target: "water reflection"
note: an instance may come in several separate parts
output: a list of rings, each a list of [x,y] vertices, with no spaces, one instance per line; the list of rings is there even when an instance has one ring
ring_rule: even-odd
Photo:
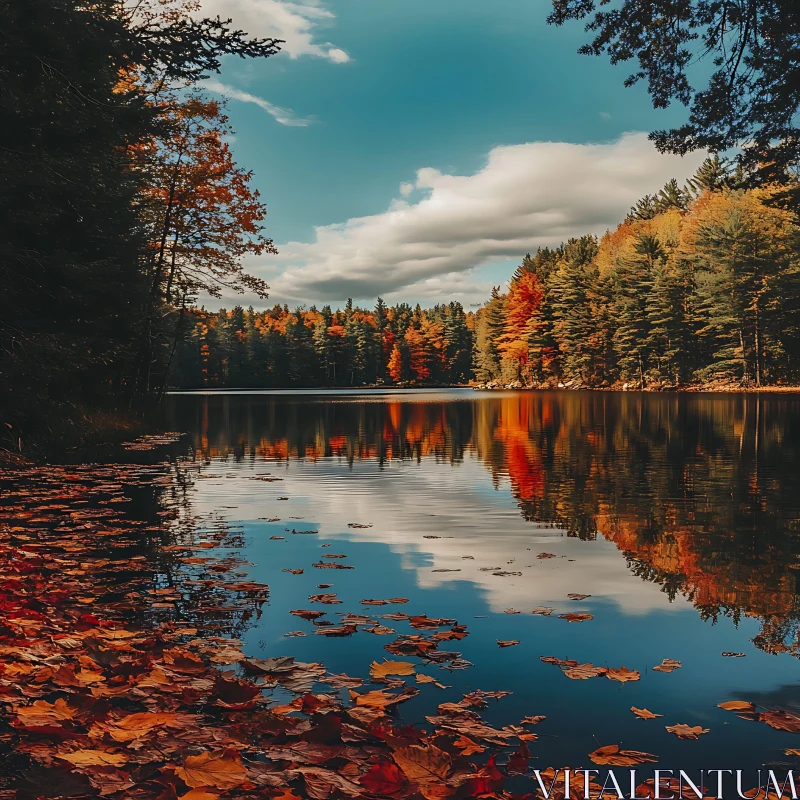
[[[502,554],[502,537],[510,523],[491,506],[474,502],[475,492],[509,487],[523,520],[561,530],[571,539],[606,539],[622,551],[632,574],[660,586],[670,599],[683,594],[705,618],[758,616],[762,629],[753,642],[764,652],[800,654],[798,593],[800,496],[800,398],[790,395],[673,395],[598,393],[478,393],[467,391],[414,393],[405,396],[328,394],[172,396],[170,427],[190,430],[197,459],[290,463],[313,482],[308,491],[340,493],[325,482],[329,472],[315,467],[330,463],[358,472],[367,488],[350,484],[354,496],[343,502],[349,515],[359,508],[356,495],[370,492],[370,510],[392,518],[402,497],[411,505],[404,528],[414,528],[410,516],[438,515],[442,527],[457,526],[462,534],[457,544],[439,543],[434,549],[437,565],[456,565],[463,556],[465,535],[471,548]],[[436,472],[392,469],[395,465],[423,463],[460,468],[460,484],[446,478],[437,486]],[[620,580],[611,566],[592,565],[600,579]],[[391,471],[391,480],[374,481],[374,469]],[[505,585],[501,602],[514,601],[514,590]],[[393,495],[381,505],[380,492]]]

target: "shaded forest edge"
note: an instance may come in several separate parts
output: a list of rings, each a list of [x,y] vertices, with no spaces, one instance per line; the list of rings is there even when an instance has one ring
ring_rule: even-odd
[[[496,286],[488,302],[473,313],[456,301],[426,309],[404,303],[388,306],[380,297],[373,309],[357,307],[349,300],[344,309],[278,306],[260,311],[240,306],[218,311],[191,309],[185,316],[186,328],[176,350],[169,382],[173,388],[229,387],[246,388],[482,385],[492,388],[569,388],[653,390],[759,390],[800,386],[800,227],[791,207],[796,181],[746,189],[743,176],[722,158],[708,158],[683,188],[673,179],[655,195],[640,199],[618,227],[599,238],[589,235],[525,256],[504,293]]]

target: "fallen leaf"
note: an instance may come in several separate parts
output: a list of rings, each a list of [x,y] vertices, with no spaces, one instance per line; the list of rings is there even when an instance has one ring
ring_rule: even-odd
[[[645,720],[654,719],[659,717],[663,717],[663,715],[654,713],[646,709],[640,709],[632,706],[631,711],[638,717]]]
[[[621,750],[617,744],[610,745],[601,747],[589,754],[589,758],[595,763],[600,765],[621,766],[632,766],[650,762],[656,763],[658,759],[651,754],[644,752],[632,750]]]
[[[79,750],[68,753],[58,754],[58,758],[65,760],[78,767],[93,766],[112,766],[119,767],[128,762],[128,757],[123,754],[117,754],[99,750],[85,749],[87,750]]]
[[[518,645],[520,641],[516,640],[496,640],[499,647],[503,648]]]
[[[219,794],[215,792],[211,792],[203,788],[196,789],[192,789],[188,792],[180,796],[179,800],[217,800]]]
[[[667,731],[674,734],[680,738],[696,740],[701,735],[709,732],[709,729],[705,729],[700,726],[689,726],[685,724],[676,724],[672,726],[665,726]]]
[[[795,714],[781,709],[770,711],[762,712],[757,715],[757,719],[778,730],[794,733],[800,733],[800,716]]]
[[[536,715],[534,716],[526,716],[521,720],[521,724],[534,725],[538,724],[545,719],[546,719],[546,715]]]
[[[383,797],[391,797],[401,794],[405,794],[408,786],[408,780],[396,763],[389,761],[381,761],[370,766],[369,770],[360,777],[359,782],[366,788],[369,793]]]
[[[231,789],[244,783],[247,779],[247,771],[244,767],[238,754],[228,752],[218,757],[206,752],[196,756],[191,755],[186,758],[184,766],[175,768],[175,772],[190,788],[213,787],[220,789]]]
[[[410,662],[384,660],[384,662],[380,663],[373,661],[370,668],[370,676],[373,678],[384,678],[390,675],[407,676],[414,674],[415,665]]]
[[[607,668],[596,666],[590,663],[585,663],[567,667],[563,669],[563,673],[569,678],[575,680],[584,680],[604,675],[608,672]]]
[[[606,677],[610,679],[623,683],[631,681],[636,681],[640,680],[640,673],[635,670],[630,670],[623,666],[616,669],[608,669],[606,672]]]
[[[653,667],[652,669],[656,671],[668,673],[673,671],[681,667],[681,662],[670,658],[664,658],[660,664]]]
[[[728,701],[718,704],[718,707],[726,710],[735,711],[755,711],[755,707],[751,702],[734,700],[732,701]]]
[[[324,616],[326,612],[313,610],[300,609],[296,609],[289,612],[289,613],[307,620],[314,620]]]
[[[592,614],[586,613],[568,613],[559,615],[559,618],[564,619],[571,623],[574,622],[579,622],[591,620],[594,618]]]
[[[446,780],[450,772],[451,758],[446,752],[432,745],[410,745],[410,746],[397,749],[393,754],[393,758],[408,779],[421,786],[435,782],[440,783]]]

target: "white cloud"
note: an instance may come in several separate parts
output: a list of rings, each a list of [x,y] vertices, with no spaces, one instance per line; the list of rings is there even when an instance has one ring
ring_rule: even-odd
[[[214,78],[203,81],[203,87],[210,92],[216,93],[228,98],[257,105],[268,113],[280,124],[292,127],[306,127],[312,122],[312,118],[298,118],[291,109],[279,107],[260,97],[228,85]]]
[[[405,182],[400,184],[400,192],[403,197],[408,197],[414,189],[414,183],[409,182]]]
[[[228,460],[215,461],[211,473],[226,464],[228,476],[195,481],[191,488],[194,514],[222,513],[238,521],[262,519],[274,496],[289,496],[290,513],[304,520],[318,520],[321,540],[375,542],[390,546],[404,570],[415,571],[417,585],[425,590],[467,580],[495,614],[509,607],[528,609],[538,606],[553,606],[558,614],[587,608],[567,599],[565,593],[577,587],[597,601],[614,604],[616,612],[634,616],[658,610],[676,613],[686,609],[685,603],[671,603],[658,584],[647,582],[632,574],[617,547],[601,538],[591,542],[565,536],[562,530],[525,521],[513,501],[508,478],[499,480],[497,497],[486,503],[487,466],[473,456],[458,464],[447,467],[426,458],[412,470],[404,470],[403,480],[395,480],[396,463],[380,464],[373,458],[352,463],[327,458],[323,467],[317,461],[290,460],[280,465],[281,483],[267,485],[247,479],[261,468],[259,462],[246,460],[232,467]],[[494,576],[490,566],[524,573],[519,578]],[[355,521],[376,524],[367,531],[352,531],[347,525]],[[354,478],[371,489],[357,493],[347,490]],[[548,551],[564,558],[536,559],[539,551]],[[444,531],[449,535],[429,541],[423,535],[441,535]],[[435,573],[433,569],[455,569],[459,572]]]
[[[329,23],[335,18],[334,14],[314,0],[303,2],[284,2],[280,0],[202,0],[201,13],[205,15],[219,16],[224,19],[232,19],[234,25],[253,36],[286,40],[281,50],[292,58],[308,55],[327,59],[333,63],[345,63],[351,60],[346,52],[330,43],[317,40],[318,28]]]
[[[703,152],[683,157],[658,154],[644,133],[629,133],[608,144],[574,144],[559,142],[538,142],[492,148],[484,167],[473,175],[451,175],[429,167],[418,169],[413,188],[424,194],[416,203],[397,197],[383,213],[316,228],[315,242],[278,244],[280,255],[247,266],[253,272],[268,270],[274,298],[294,302],[337,302],[349,297],[358,298],[423,296],[438,300],[460,295],[463,301],[475,298],[475,292],[486,290],[474,284],[474,269],[486,264],[522,256],[526,252],[587,233],[601,234],[616,225],[639,197],[657,190],[670,178],[685,179],[702,162]]]

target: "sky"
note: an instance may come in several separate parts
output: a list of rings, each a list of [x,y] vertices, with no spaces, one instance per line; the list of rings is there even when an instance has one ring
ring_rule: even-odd
[[[223,16],[253,35],[286,39],[279,55],[261,61],[228,60],[204,88],[214,96],[224,97],[235,134],[232,146],[238,164],[253,171],[253,182],[267,205],[266,233],[274,240],[280,254],[248,258],[246,268],[271,284],[269,300],[233,295],[206,302],[206,307],[234,304],[343,305],[347,298],[371,307],[379,294],[388,302],[432,304],[457,300],[468,310],[484,303],[493,285],[504,286],[524,254],[578,235],[612,230],[639,197],[658,190],[671,176],[682,180],[692,174],[705,155],[700,152],[681,158],[656,153],[646,132],[682,123],[686,113],[680,106],[654,111],[644,84],[625,89],[626,65],[612,67],[606,58],[577,55],[576,49],[588,38],[580,22],[559,28],[547,25],[548,0],[308,0],[203,0],[203,14]]]

